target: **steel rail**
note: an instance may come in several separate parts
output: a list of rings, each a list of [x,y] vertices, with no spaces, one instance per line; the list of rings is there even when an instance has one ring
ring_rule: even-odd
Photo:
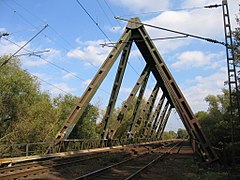
[[[148,151],[137,156],[119,162],[86,174],[76,178],[74,180],[86,179],[86,178],[91,178],[91,177],[97,176],[98,174],[103,173],[103,172],[118,166],[137,159],[147,155],[149,155],[149,151],[151,151],[151,150],[147,150]],[[161,153],[162,154],[140,169],[142,171],[143,169],[142,168],[146,168],[145,166],[149,166],[149,164],[151,163],[152,164],[153,162],[152,161],[154,161],[155,163],[156,159],[158,160],[159,159],[168,153],[175,147],[184,141],[181,141],[169,149],[171,149],[164,153]],[[166,144],[164,147],[167,147],[173,144],[175,144],[176,142],[173,142],[172,144]],[[162,148],[162,146],[159,147],[158,148]],[[137,173],[139,170],[133,174]],[[132,176],[126,177],[128,178]]]
[[[71,164],[73,164],[90,160],[103,157],[104,155],[108,153],[109,152],[105,152],[100,154],[92,154],[79,157],[73,156],[67,157],[63,159],[47,160],[48,161],[30,163],[24,164],[20,166],[13,167],[9,167],[0,169],[0,179],[3,178],[5,179],[8,178],[12,179],[17,178],[26,177],[28,176],[40,174],[48,172],[53,168],[59,167]],[[95,155],[97,156],[92,157],[90,156]]]
[[[168,154],[174,149],[180,145],[182,145],[180,144],[184,141],[181,141],[172,147],[166,152],[162,154],[161,154],[156,158],[146,165],[130,176],[125,179],[125,180],[129,180],[135,177],[141,173],[143,171],[152,165],[160,159],[164,157]]]

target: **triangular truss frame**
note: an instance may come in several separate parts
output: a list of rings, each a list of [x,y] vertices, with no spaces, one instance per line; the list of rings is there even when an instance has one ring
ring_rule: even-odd
[[[103,119],[104,125],[102,136],[102,139],[108,140],[113,138],[118,128],[121,124],[125,113],[129,105],[138,94],[137,100],[128,131],[128,137],[133,139],[136,132],[140,133],[143,138],[160,138],[173,108],[175,108],[185,127],[189,134],[193,149],[197,153],[206,161],[211,162],[218,160],[217,156],[211,147],[210,143],[204,134],[199,123],[193,113],[187,101],[174,79],[161,56],[141,22],[138,18],[132,18],[129,22],[124,32],[96,74],[65,122],[57,134],[51,146],[47,149],[46,153],[51,152],[52,148],[68,137],[101,84],[115,62],[120,54],[122,52],[111,94],[105,115]],[[136,44],[146,63],[145,67],[126,101],[117,118],[117,122],[110,128],[109,126],[110,118],[113,112],[121,84],[127,64],[128,59],[133,41]],[[157,82],[147,102],[147,105],[140,111],[140,106],[149,76],[151,71]],[[153,108],[159,89],[161,89],[163,94],[153,112]],[[140,125],[142,125],[141,132],[138,132]]]

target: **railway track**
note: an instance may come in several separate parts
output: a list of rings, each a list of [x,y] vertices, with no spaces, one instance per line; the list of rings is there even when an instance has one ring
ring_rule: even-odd
[[[51,160],[46,160],[41,162],[35,162],[17,165],[17,166],[2,168],[0,170],[0,179],[20,179],[27,178],[31,176],[39,176],[42,174],[48,173],[49,172],[53,169],[60,168],[64,166],[74,166],[74,164],[80,163],[86,161],[90,161],[94,159],[100,158],[105,155],[109,152],[103,152],[101,153],[95,154],[91,154],[80,156],[72,156],[63,158],[59,158]]]
[[[153,153],[155,154],[152,154],[148,152],[136,156],[122,161],[106,167],[97,170],[81,176],[74,179],[74,180],[87,179],[100,179],[98,180],[107,179],[116,179],[127,180],[135,178],[141,173],[156,162],[157,161],[161,159],[172,151],[176,149],[180,149],[178,151],[180,150],[182,141],[180,141],[180,142],[172,144],[166,147],[165,148],[164,152],[160,152],[159,154]],[[155,151],[159,150],[159,149],[155,149]],[[163,149],[161,148],[160,148],[161,151]]]
[[[172,146],[172,142],[164,142],[164,143],[140,145],[141,146],[131,146],[122,148],[117,150],[115,149],[103,152],[93,153],[78,155],[71,156],[67,157],[41,161],[17,165],[12,167],[2,168],[0,170],[0,179],[39,179],[81,179],[86,178],[109,179],[116,178],[117,174],[112,173],[112,175],[109,174],[109,171],[115,171],[120,172],[127,175],[123,177],[129,177],[129,176],[142,171],[150,162],[168,153],[167,151]],[[59,176],[55,176],[56,173]],[[108,175],[111,178],[107,178]]]

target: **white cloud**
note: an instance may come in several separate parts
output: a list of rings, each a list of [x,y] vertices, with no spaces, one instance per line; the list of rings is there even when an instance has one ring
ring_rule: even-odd
[[[5,31],[6,33],[6,29],[5,28],[1,28],[0,26],[0,32],[4,33]]]
[[[82,84],[84,84],[82,85],[86,87],[87,86],[91,83],[92,79],[89,79],[84,81],[83,82]]]
[[[120,92],[128,94],[130,94],[132,90],[132,88],[122,87],[121,86]]]
[[[202,76],[197,76],[193,81],[194,85],[184,89],[183,90],[184,93],[189,102],[189,103],[193,110],[195,112],[203,110],[206,111],[208,106],[208,105],[204,100],[207,95],[216,95],[221,93],[221,91],[224,87],[224,81],[228,80],[227,79],[227,74],[225,68],[221,68],[219,72],[212,74],[209,76],[204,77]]]
[[[64,81],[65,80],[71,79],[72,77],[76,76],[76,73],[69,73],[63,76]]]
[[[37,77],[38,79],[39,77],[39,81],[44,80],[44,81],[48,81],[52,79],[49,75],[42,73],[32,73],[32,75]]]
[[[52,84],[56,87],[51,87],[53,88],[49,91],[54,95],[56,95],[66,93],[72,93],[77,89],[69,87],[67,84],[63,83],[54,83],[56,84]]]
[[[108,30],[111,30],[109,31],[114,33],[123,32],[123,29],[119,26],[116,26],[112,27]]]
[[[187,51],[178,55],[178,57],[176,57],[180,60],[176,62],[171,65],[173,68],[178,69],[188,69],[193,68],[202,67],[206,66],[206,69],[212,68],[216,68],[222,65],[222,63],[224,58],[224,54],[225,53],[221,52],[217,54],[211,53],[207,53],[200,51]]]
[[[93,41],[89,41],[83,42],[78,39],[76,39],[80,46],[75,49],[68,52],[67,55],[70,58],[75,58],[80,59],[80,60],[85,62],[85,65],[92,65],[97,66],[102,64],[106,58],[109,53],[111,49],[112,48],[103,48],[103,47],[99,45],[104,43],[104,41],[103,40]]]
[[[167,9],[169,5],[169,1],[167,0],[161,0],[161,2],[158,1],[160,0],[140,0],[142,1],[136,0],[121,0],[115,1],[117,0],[111,0],[111,2],[117,5],[124,6],[130,10],[131,11],[135,13],[153,11],[159,11],[159,9]]]
[[[3,54],[9,55],[15,53],[20,47],[24,45],[27,41],[22,41],[15,43],[19,45],[20,46],[18,46],[4,39],[0,39],[0,52],[1,56]],[[21,53],[27,53],[24,49],[19,52]]]

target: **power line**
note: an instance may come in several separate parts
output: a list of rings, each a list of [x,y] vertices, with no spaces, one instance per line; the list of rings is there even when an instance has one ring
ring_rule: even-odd
[[[169,32],[183,35],[194,38],[204,40],[209,42],[214,43],[220,44],[226,46],[226,43],[218,41],[218,40],[213,39],[200,36],[191,34],[178,31],[170,29],[157,26],[145,23],[133,21],[128,19],[123,18],[119,16],[115,16],[115,18],[120,20],[130,22],[136,24],[138,24],[146,26],[153,28],[162,30],[167,31]]]
[[[97,2],[100,8],[104,14],[108,21],[111,25],[113,28],[113,25],[106,13],[99,1],[100,0],[97,0]]]
[[[85,12],[96,25],[104,35],[111,43],[112,41],[110,39],[101,28],[98,24],[89,13],[79,1],[80,0],[76,0],[77,2]],[[137,75],[140,75],[130,63],[129,61],[127,62],[129,65]],[[106,4],[106,1],[105,2]]]
[[[105,3],[113,16],[114,18],[115,16],[115,14],[110,6],[106,0],[104,0]],[[121,25],[117,19],[118,26],[119,25],[121,28]]]
[[[182,38],[186,38],[189,36],[185,35],[183,36],[171,36],[158,38],[154,38],[150,39],[153,41],[166,40],[178,39]],[[118,44],[114,42],[106,43],[108,42],[101,44],[100,45],[104,47],[105,46],[112,47],[112,45]],[[133,40],[136,42],[143,42],[147,40],[145,40]],[[122,43],[127,43],[130,41],[122,41]]]
[[[48,25],[45,25],[42,29],[29,40],[22,46],[14,53],[7,59],[1,64],[0,68],[9,62],[9,60],[13,57],[20,51],[23,49],[24,49],[24,47],[28,44],[40,34],[43,30],[47,28]]]
[[[29,72],[27,73],[31,74],[34,78],[35,77],[41,81],[59,90],[66,94],[72,94],[62,89],[57,86],[50,83],[45,80],[44,80],[37,76]]]
[[[79,1],[80,0],[76,0],[76,1],[79,5],[89,17],[97,27],[107,39],[111,42],[110,38],[106,35],[106,34],[98,24],[90,14]]]
[[[54,63],[46,59],[41,57],[40,55],[36,55],[31,51],[25,48],[23,48],[24,50],[30,53],[46,62],[50,64],[56,68],[60,70],[64,71],[69,74],[70,74],[74,77],[84,82],[86,81],[86,80],[78,76],[74,73]],[[21,46],[14,42],[6,38],[3,38],[6,40],[19,47],[21,47]],[[109,95],[111,94],[107,91],[101,88],[98,89],[100,90],[106,94]]]
[[[37,29],[37,26],[36,26],[25,18],[17,11],[8,4],[5,2],[4,2],[8,7],[14,11],[14,13],[15,13],[20,17],[27,23],[31,25],[33,27]],[[49,24],[49,29],[50,29],[61,39],[70,47],[74,49],[74,47],[59,33]],[[41,18],[37,16],[27,9],[20,4],[18,3],[14,0],[13,0],[17,5],[23,9],[32,16],[41,21],[44,22]],[[45,38],[46,37],[50,39],[55,42],[60,46],[67,52],[68,52],[71,50],[67,48],[61,44],[57,42],[56,41],[45,34],[43,34]],[[97,69],[99,68],[91,62],[89,60],[88,63]],[[72,52],[72,53],[76,55],[76,53]]]
[[[222,4],[216,4],[212,5],[209,5],[197,7],[193,7],[185,8],[174,9],[164,10],[157,11],[145,12],[132,14],[124,15],[120,15],[123,17],[129,17],[142,15],[157,14],[169,11],[188,11],[195,10],[204,9],[208,9],[217,8],[222,6]]]

